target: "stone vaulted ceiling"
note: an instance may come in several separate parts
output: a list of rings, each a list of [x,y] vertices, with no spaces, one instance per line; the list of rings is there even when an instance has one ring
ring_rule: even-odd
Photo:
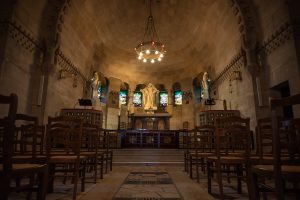
[[[165,43],[167,50],[166,56],[161,63],[150,64],[146,64],[139,61],[135,53],[134,48],[142,39],[148,15],[148,1],[142,0],[87,0],[83,1],[73,0],[73,4],[69,14],[66,16],[65,31],[68,32],[68,26],[80,26],[75,29],[79,37],[93,48],[91,53],[96,61],[96,65],[105,75],[126,79],[157,78],[161,75],[171,75],[183,77],[190,77],[212,66],[217,73],[226,63],[240,47],[240,37],[236,20],[232,10],[227,1],[223,0],[153,0],[153,14],[157,31],[161,41]],[[221,65],[219,60],[224,60]]]

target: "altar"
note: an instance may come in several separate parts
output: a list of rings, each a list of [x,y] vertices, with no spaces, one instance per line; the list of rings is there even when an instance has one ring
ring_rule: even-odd
[[[169,130],[170,128],[170,121],[171,115],[167,113],[155,113],[153,114],[133,114],[129,115],[130,121],[130,128],[134,130],[142,129],[147,130]]]

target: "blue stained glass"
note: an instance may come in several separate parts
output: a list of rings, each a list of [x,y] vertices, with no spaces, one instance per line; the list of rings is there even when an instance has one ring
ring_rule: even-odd
[[[121,105],[126,105],[127,103],[127,90],[121,90],[119,94],[119,100]]]
[[[175,91],[174,94],[174,104],[177,105],[182,105],[182,91]]]

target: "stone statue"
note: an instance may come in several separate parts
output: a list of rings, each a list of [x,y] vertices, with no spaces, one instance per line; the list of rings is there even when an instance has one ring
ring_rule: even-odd
[[[100,81],[98,72],[94,71],[93,73],[93,77],[89,80],[90,82],[91,87],[92,91],[92,99],[98,98],[98,89],[101,83]]]
[[[155,110],[158,108],[155,105],[155,100],[156,94],[159,90],[156,89],[153,84],[149,83],[145,88],[141,90],[142,94],[143,94],[143,98],[144,110]]]
[[[210,93],[209,95],[210,90],[209,92],[210,88],[210,80],[207,72],[204,72],[201,86],[201,98],[205,100],[210,99]]]

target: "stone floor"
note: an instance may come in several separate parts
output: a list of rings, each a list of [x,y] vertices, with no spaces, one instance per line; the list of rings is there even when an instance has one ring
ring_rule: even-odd
[[[201,177],[200,183],[198,183],[194,180],[190,179],[188,175],[183,170],[183,166],[114,166],[113,171],[105,175],[103,180],[99,179],[96,184],[91,183],[87,183],[85,192],[79,193],[77,199],[82,200],[111,200],[115,197],[118,197],[118,193],[122,188],[123,184],[128,177],[131,172],[166,172],[172,180],[172,182],[176,188],[173,187],[172,190],[177,189],[180,197],[185,200],[209,200],[214,199],[218,196],[212,196],[207,193],[207,188],[206,175],[202,174]],[[66,185],[62,184],[62,180],[57,179],[55,183],[54,193],[47,194],[47,200],[68,200],[72,199],[72,186],[69,181]],[[230,199],[248,199],[247,194],[237,195],[235,191],[231,188],[234,186],[229,186],[225,189]],[[21,194],[15,194],[11,199],[15,200],[24,199],[24,196]],[[213,182],[213,193],[217,194],[217,184]],[[88,181],[93,179],[89,178],[88,177]],[[156,199],[150,199],[153,200],[158,200]],[[139,198],[141,200],[144,198]],[[77,186],[80,188],[80,185]]]
[[[140,149],[136,150],[122,150],[114,152],[114,160],[113,171],[104,175],[104,179],[99,179],[96,184],[92,182],[91,174],[86,175],[91,176],[86,179],[91,182],[86,184],[86,188],[85,192],[78,193],[78,200],[134,200],[128,197],[136,197],[135,200],[167,200],[167,198],[154,198],[153,191],[160,197],[166,197],[160,191],[169,191],[173,200],[181,199],[188,200],[209,200],[218,198],[218,187],[216,182],[212,182],[212,190],[213,196],[207,193],[207,174],[200,174],[200,184],[195,180],[190,179],[187,173],[183,169],[183,153],[178,150],[145,150]],[[53,193],[47,195],[47,200],[72,200],[72,195],[73,185],[68,181],[66,185],[62,184],[62,180],[56,179]],[[237,199],[241,200],[248,199],[246,186],[243,182],[243,192],[241,195],[237,194],[235,189],[236,185],[236,181],[231,179],[231,183],[227,183],[227,179],[223,181],[224,187],[224,191],[228,199]],[[12,195],[10,199],[15,200],[25,199],[25,195],[16,193]],[[153,172],[159,173],[153,176]],[[133,172],[138,172],[135,176]],[[80,189],[80,185],[78,185],[78,190]]]

